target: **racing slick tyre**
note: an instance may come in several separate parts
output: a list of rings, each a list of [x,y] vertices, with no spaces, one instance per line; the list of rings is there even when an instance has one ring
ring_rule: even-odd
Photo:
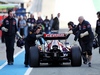
[[[79,47],[80,46],[73,46],[71,49],[71,66],[81,66],[82,64],[81,51]]]
[[[29,56],[29,66],[32,67],[38,67],[40,65],[39,58],[39,50],[36,46],[32,46],[30,49]]]

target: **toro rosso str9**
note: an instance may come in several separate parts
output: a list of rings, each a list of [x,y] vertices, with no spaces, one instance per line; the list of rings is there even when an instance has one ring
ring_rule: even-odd
[[[59,42],[62,40],[66,40],[66,35],[62,33],[60,34],[44,34],[43,36],[43,40],[44,38],[45,42],[46,43],[42,44],[41,48],[42,47],[41,49],[36,46],[32,46],[30,49],[30,59],[29,63],[30,67],[36,67],[40,66],[40,63],[46,63],[55,65],[60,64],[66,63],[67,62],[71,63],[71,66],[81,66],[82,62],[81,55],[81,51],[79,46],[75,45],[76,46],[70,46],[67,42],[67,44],[64,42]]]

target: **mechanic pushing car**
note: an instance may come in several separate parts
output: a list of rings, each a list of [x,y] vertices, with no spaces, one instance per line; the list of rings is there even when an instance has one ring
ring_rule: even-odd
[[[98,11],[97,14],[98,20],[96,22],[96,26],[95,33],[95,37],[96,35],[98,39],[99,49],[99,54],[100,52],[100,11]]]
[[[25,67],[28,67],[29,63],[29,50],[31,46],[35,46],[36,44],[35,43],[36,39],[42,36],[42,34],[39,34],[41,30],[39,26],[36,26],[35,28],[29,31],[28,35],[25,40],[25,62],[24,60]]]
[[[77,27],[74,29],[66,33],[67,35],[70,34],[71,34],[78,31],[80,32],[79,41],[79,43],[82,49],[83,63],[86,64],[87,64],[88,61],[88,66],[91,67],[92,51],[93,42],[94,36],[94,35],[92,31],[91,26],[89,22],[85,20],[83,16],[80,16],[78,19],[79,23]]]
[[[69,30],[67,31],[70,31],[77,27],[74,23],[75,22],[70,21],[69,23],[68,21],[68,26]],[[79,34],[78,30],[77,32],[73,33],[75,35],[73,44],[75,44],[76,40],[77,41]],[[65,37],[67,38],[71,35],[70,34]]]

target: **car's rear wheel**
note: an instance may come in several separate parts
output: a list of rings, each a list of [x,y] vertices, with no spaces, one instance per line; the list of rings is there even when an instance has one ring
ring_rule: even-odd
[[[73,46],[71,49],[71,65],[74,66],[81,66],[82,64],[81,51],[79,46]]]
[[[33,46],[30,48],[29,57],[29,66],[32,67],[38,67],[40,65],[39,58],[39,49],[37,47]]]

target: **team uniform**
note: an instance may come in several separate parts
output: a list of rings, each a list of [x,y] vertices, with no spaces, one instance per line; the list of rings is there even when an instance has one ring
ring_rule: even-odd
[[[98,19],[96,23],[96,28],[95,32],[98,34],[97,38],[98,38],[99,50],[100,52],[100,19]]]
[[[2,27],[4,27],[8,29],[8,31],[6,32],[4,32],[5,41],[6,47],[6,53],[8,64],[10,62],[14,62],[14,57],[13,59],[14,51],[14,45],[16,32],[18,31],[16,24],[16,20],[14,18],[10,18],[8,15],[8,17],[4,19]]]
[[[28,18],[27,21],[27,23],[34,24],[36,23],[36,19],[34,18]],[[32,27],[33,26],[28,26],[28,31],[30,31]]]
[[[35,33],[37,29],[41,29],[37,26],[36,28],[29,31],[28,35],[25,39],[25,59],[24,63],[26,67],[29,65],[29,50],[31,46],[35,46],[36,45],[35,42],[37,38],[37,33]]]
[[[92,54],[92,49],[94,36],[92,31],[90,23],[87,21],[83,20],[82,24],[78,24],[78,25],[74,30],[73,28],[73,32],[75,32],[79,31],[79,34],[85,33],[87,30],[89,34],[90,35],[84,36],[82,39],[79,35],[79,43],[82,49],[82,55],[85,56],[86,56],[86,52],[87,54],[87,55],[91,56]],[[84,56],[83,59],[84,60],[85,60]]]

